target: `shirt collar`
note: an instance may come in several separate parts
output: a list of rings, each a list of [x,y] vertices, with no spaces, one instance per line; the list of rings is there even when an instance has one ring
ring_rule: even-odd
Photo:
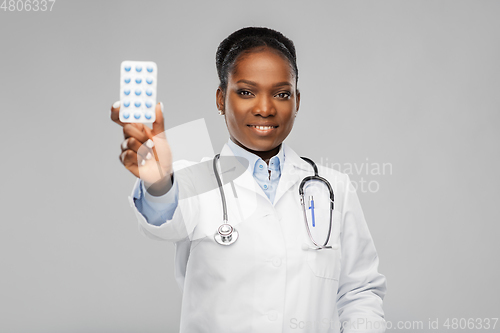
[[[228,143],[227,143],[231,150],[235,156],[243,157],[249,161],[249,165],[251,168],[252,174],[255,170],[255,168],[259,161],[261,161],[266,165],[265,161],[264,161],[258,156],[250,152],[236,144],[229,137]],[[280,172],[281,173],[284,165],[285,157],[283,146],[282,142],[278,154],[274,156],[270,159],[270,162],[274,161],[274,164],[278,164]]]

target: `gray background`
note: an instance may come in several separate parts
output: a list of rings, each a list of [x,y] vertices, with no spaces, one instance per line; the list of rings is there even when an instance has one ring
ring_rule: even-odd
[[[388,277],[388,291],[384,304],[386,319],[396,325],[398,321],[423,321],[424,329],[405,330],[429,332],[427,321],[439,319],[440,331],[446,318],[500,318],[499,221],[500,183],[499,179],[500,61],[500,1],[186,1],[182,2],[124,1],[57,1],[51,12],[0,12],[2,74],[0,78],[2,165],[0,244],[1,256],[0,332],[175,332],[178,328],[181,296],[173,276],[173,244],[149,240],[140,234],[127,199],[135,179],[118,161],[122,137],[121,128],[109,120],[109,106],[119,98],[119,65],[122,60],[153,60],[160,66],[158,98],[164,102],[167,129],[204,117],[216,153],[228,138],[226,127],[215,106],[216,75],[215,52],[220,41],[236,29],[252,25],[273,27],[292,39],[297,47],[301,104],[295,127],[286,142],[297,152],[320,163],[391,163],[393,172],[383,175],[352,173],[353,181],[377,181],[379,191],[358,193],[380,257],[380,271]]]

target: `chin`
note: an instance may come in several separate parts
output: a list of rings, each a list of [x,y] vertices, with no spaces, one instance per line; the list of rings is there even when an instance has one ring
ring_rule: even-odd
[[[262,142],[252,142],[250,146],[246,146],[250,149],[256,151],[269,151],[279,146],[279,142],[278,144],[275,144],[274,140],[273,142],[264,142],[260,141]]]

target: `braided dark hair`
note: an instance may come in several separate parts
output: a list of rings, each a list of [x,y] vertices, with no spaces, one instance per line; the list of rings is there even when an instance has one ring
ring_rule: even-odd
[[[298,68],[296,62],[296,54],[295,47],[292,41],[276,30],[264,27],[246,27],[234,32],[221,42],[216,53],[216,66],[220,82],[219,85],[223,92],[226,92],[228,81],[228,74],[233,72],[238,62],[238,56],[243,53],[250,53],[255,48],[265,46],[269,47],[277,51],[288,60],[293,71],[297,86],[298,78]]]

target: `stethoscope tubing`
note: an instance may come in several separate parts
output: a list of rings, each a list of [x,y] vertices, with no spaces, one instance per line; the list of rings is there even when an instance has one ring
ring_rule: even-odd
[[[324,178],[318,175],[318,170],[316,164],[310,159],[306,157],[300,157],[304,160],[310,164],[313,168],[315,174],[312,176],[308,176],[304,178],[299,186],[299,192],[301,203],[303,209],[304,219],[306,225],[306,229],[309,236],[311,240],[316,247],[316,249],[321,249],[332,248],[332,246],[327,246],[330,238],[332,227],[333,221],[334,199],[334,193],[332,188],[329,182]],[[326,239],[323,245],[317,244],[312,236],[307,220],[304,197],[304,187],[307,182],[312,180],[316,180],[320,181],[326,185],[329,191],[330,199],[330,220],[329,227]]]
[[[316,164],[311,159],[304,157],[300,157],[310,164],[314,170],[315,175],[305,177],[301,182],[299,186],[299,191],[300,199],[303,210],[305,224],[308,235],[310,239],[315,246],[314,250],[327,249],[332,248],[332,246],[327,246],[331,234],[333,221],[334,199],[334,192],[328,180],[318,175],[318,170]],[[328,187],[330,196],[330,221],[327,236],[325,242],[321,245],[315,242],[310,230],[307,220],[304,198],[304,187],[307,181],[316,180],[323,182]],[[214,236],[215,241],[222,245],[229,245],[233,243],[237,240],[239,234],[235,228],[229,224],[228,219],[226,201],[222,182],[220,178],[217,163],[220,157],[220,154],[216,154],[213,160],[213,168],[220,192],[223,209],[223,224],[218,229]],[[336,244],[334,248],[338,248]]]
[[[221,154],[217,154],[213,160],[213,168],[218,185],[220,191],[221,199],[223,206],[223,220],[225,224],[228,224],[227,209],[225,196],[222,183],[218,173],[217,161],[219,160]]]

